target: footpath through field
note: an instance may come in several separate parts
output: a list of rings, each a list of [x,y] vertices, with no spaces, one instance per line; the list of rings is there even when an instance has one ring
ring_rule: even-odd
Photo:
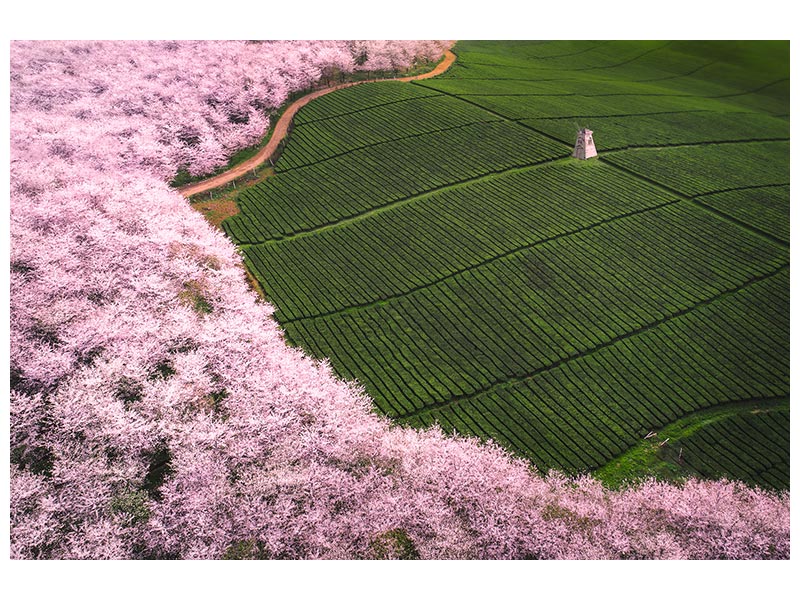
[[[185,198],[214,189],[230,182],[244,175],[249,171],[259,166],[272,156],[288,133],[290,124],[296,113],[304,106],[314,99],[337,90],[365,83],[380,81],[398,81],[405,82],[432,78],[444,72],[455,62],[456,56],[449,48],[444,54],[444,58],[433,70],[420,75],[397,78],[344,83],[310,93],[297,100],[288,106],[276,124],[269,142],[253,157],[226,171],[210,178],[178,188],[179,191]]]

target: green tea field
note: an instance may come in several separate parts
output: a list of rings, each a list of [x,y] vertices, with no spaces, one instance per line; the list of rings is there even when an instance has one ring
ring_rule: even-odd
[[[644,475],[730,477],[778,490],[789,486],[789,87],[788,42],[463,42],[453,48],[459,59],[443,76],[411,83],[389,81],[349,87],[318,98],[301,109],[272,176],[237,196],[240,213],[223,221],[225,232],[241,247],[247,267],[260,284],[290,342],[329,362],[339,376],[362,383],[378,411],[399,423],[491,439],[545,471],[592,472],[615,481]],[[599,157],[583,161],[571,157],[578,128],[592,129]],[[672,427],[681,434],[659,435],[647,468],[631,465],[644,440]]]

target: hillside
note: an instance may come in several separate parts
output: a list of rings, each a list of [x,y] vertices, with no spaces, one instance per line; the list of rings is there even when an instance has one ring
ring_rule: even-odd
[[[610,482],[656,474],[673,479],[691,475],[736,477],[761,486],[789,489],[788,215],[789,199],[788,46],[777,43],[655,42],[458,42],[456,64],[439,78],[411,83],[386,82],[334,92],[302,108],[272,178],[238,195],[239,213],[222,224],[239,246],[291,342],[330,362],[340,376],[362,382],[380,412],[401,423],[493,439],[545,471],[554,468],[570,473],[596,471]],[[721,405],[728,408],[689,442],[663,434],[651,439],[656,456],[646,468],[631,468],[627,456],[647,435]],[[600,156],[586,162],[570,158],[578,126],[592,128]],[[756,427],[735,427],[747,415],[768,413]],[[722,444],[724,454],[707,451]]]

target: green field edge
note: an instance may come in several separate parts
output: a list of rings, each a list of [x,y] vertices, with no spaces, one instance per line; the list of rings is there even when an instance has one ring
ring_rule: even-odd
[[[494,113],[496,118],[492,120],[477,121],[429,131],[393,138],[359,146],[334,154],[325,157],[315,161],[291,167],[280,168],[276,173],[286,173],[314,166],[364,149],[386,144],[450,131],[468,127],[480,123],[509,122],[526,127],[544,135],[540,130],[532,128],[522,121],[528,118],[516,119],[506,118]],[[683,142],[652,144],[635,144],[604,148],[603,154],[615,153],[629,150],[677,148],[716,145],[779,142],[790,142],[790,137],[773,137],[771,138],[752,138],[725,140],[704,140],[692,142]],[[674,114],[679,111],[674,111],[670,113],[650,113],[653,114]],[[699,112],[697,111],[680,111],[683,112]],[[718,111],[702,111],[718,113]],[[626,117],[634,115],[620,115]],[[738,111],[731,114],[740,114]],[[362,112],[370,109],[362,109]],[[563,144],[568,145],[562,139]]]
[[[610,40],[603,40],[593,46],[576,51],[557,55],[539,56],[535,57],[536,60],[552,60],[552,59],[569,57],[587,53],[610,43]],[[492,63],[474,61],[469,64],[486,66],[509,67],[513,67],[516,65],[506,63],[499,61]],[[454,48],[453,52],[457,54]]]
[[[546,132],[539,130],[520,120],[511,119],[507,116],[494,110],[488,108],[454,93],[440,90],[444,94],[481,109],[487,112],[497,116],[505,120],[535,132],[551,140],[569,148],[571,153],[573,146],[554,136]],[[425,81],[419,82],[413,82],[413,84],[430,89],[436,89],[425,85]]]
[[[180,169],[169,183],[170,187],[176,189],[188,185],[200,182],[217,176],[233,168],[255,156],[259,151],[269,143],[275,128],[284,112],[297,100],[322,88],[315,89],[311,88],[297,95],[291,93],[286,101],[276,110],[268,113],[269,126],[259,141],[255,144],[238,150],[231,155],[226,164],[221,166],[209,173],[193,176],[189,175],[184,169]]]
[[[653,478],[674,483],[679,483],[690,477],[701,477],[689,467],[678,464],[677,457],[668,456],[666,449],[710,424],[747,412],[771,412],[777,410],[786,410],[790,408],[789,395],[731,401],[687,414],[657,431],[652,431],[651,436],[592,472],[592,476],[613,489],[617,489],[635,484],[644,480]]]

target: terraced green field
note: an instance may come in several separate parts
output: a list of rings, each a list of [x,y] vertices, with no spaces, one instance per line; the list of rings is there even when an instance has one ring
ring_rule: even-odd
[[[240,214],[222,223],[270,300],[289,340],[316,356],[329,358],[337,374],[362,383],[380,411],[402,423],[491,438],[543,469],[608,474],[650,434],[727,404],[741,408],[734,416],[697,425],[671,460],[680,474],[741,478],[756,485],[788,487],[789,341],[789,196],[788,43],[608,42],[458,42],[458,62],[443,77],[411,83],[385,82],[347,88],[313,101],[300,111],[274,176],[239,195]],[[570,158],[577,126],[592,128],[600,157],[586,162]],[[770,414],[751,412],[768,401]]]

